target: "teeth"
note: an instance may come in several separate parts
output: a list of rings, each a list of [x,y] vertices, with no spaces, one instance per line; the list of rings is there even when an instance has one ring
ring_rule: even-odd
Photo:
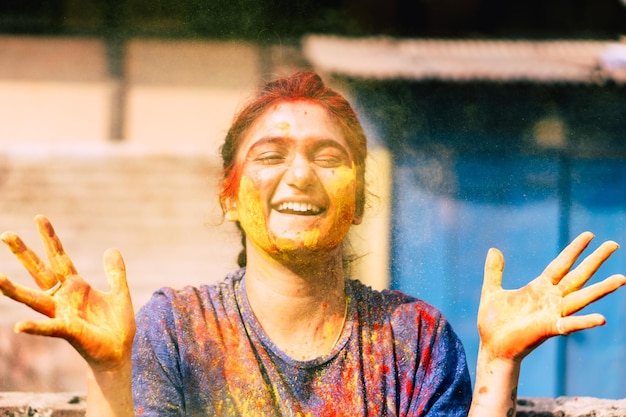
[[[278,211],[285,211],[285,210],[304,213],[307,212],[317,213],[321,211],[320,208],[309,203],[289,202],[282,202],[278,207]]]

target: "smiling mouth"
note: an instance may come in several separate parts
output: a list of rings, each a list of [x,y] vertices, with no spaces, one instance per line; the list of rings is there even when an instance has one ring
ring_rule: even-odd
[[[307,215],[311,216],[321,214],[324,210],[324,209],[315,205],[310,203],[288,202],[284,202],[275,207],[275,210],[283,214],[288,214]]]

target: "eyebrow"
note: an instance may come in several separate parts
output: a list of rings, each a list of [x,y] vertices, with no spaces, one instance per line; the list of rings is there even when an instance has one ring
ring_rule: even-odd
[[[256,141],[248,150],[247,155],[248,155],[256,148],[268,144],[286,145],[295,142],[295,140],[287,136],[265,136]],[[313,137],[313,148],[316,150],[320,148],[329,147],[335,148],[343,153],[351,159],[351,155],[348,149],[336,140],[327,138],[319,138]]]
[[[259,147],[270,144],[282,145],[286,145],[289,141],[289,139],[285,137],[277,136],[267,136],[261,138],[251,145],[247,151],[245,157],[249,157],[252,152]]]
[[[281,136],[265,136],[256,141],[255,143],[251,145],[250,150],[259,145],[262,145],[274,143],[278,143],[280,144],[288,142],[293,140],[287,137]]]

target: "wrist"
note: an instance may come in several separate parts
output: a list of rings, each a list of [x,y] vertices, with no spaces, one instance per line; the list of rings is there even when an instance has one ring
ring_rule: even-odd
[[[88,378],[98,380],[103,379],[114,378],[118,378],[121,376],[130,376],[132,371],[132,362],[131,358],[126,358],[114,364],[108,364],[105,366],[101,364],[88,364],[87,368],[88,372]]]
[[[502,415],[514,415],[516,407],[517,391],[517,387],[521,365],[521,361],[509,358],[504,358],[496,356],[482,345],[479,349],[477,361],[475,388],[470,413],[470,417],[481,416],[479,417]]]
[[[88,379],[87,412],[88,415],[113,416],[117,417],[126,416],[134,416],[134,411],[132,395],[132,360],[126,360],[113,367],[107,368],[88,366],[87,381]]]
[[[501,369],[520,367],[524,356],[509,356],[503,355],[499,352],[492,350],[488,345],[481,342],[479,346],[478,357],[478,362],[492,367],[503,368]]]

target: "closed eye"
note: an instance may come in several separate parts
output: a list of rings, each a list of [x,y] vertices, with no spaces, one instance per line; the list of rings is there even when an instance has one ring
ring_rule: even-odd
[[[333,145],[331,146],[325,146],[320,148],[315,151],[312,160],[319,166],[325,168],[331,168],[338,167],[349,163],[349,155],[341,148]]]
[[[252,146],[248,153],[247,160],[256,163],[264,165],[276,165],[282,163],[287,158],[289,151],[288,146],[284,139],[269,137],[260,140]]]
[[[282,163],[287,158],[283,154],[276,152],[264,152],[255,156],[252,160],[255,162],[265,165],[274,165]]]
[[[326,155],[322,156],[317,156],[315,159],[315,163],[320,166],[326,168],[331,168],[340,166],[345,164],[346,161],[344,159],[329,155]]]

